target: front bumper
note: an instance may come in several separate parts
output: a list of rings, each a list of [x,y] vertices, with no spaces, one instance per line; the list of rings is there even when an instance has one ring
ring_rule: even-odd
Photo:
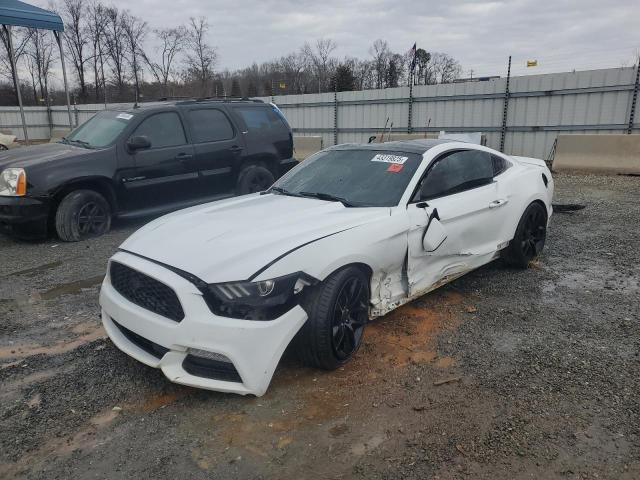
[[[111,284],[109,274],[105,277],[100,294],[103,324],[110,338],[119,349],[143,363],[155,368],[160,368],[170,381],[195,387],[218,391],[260,396],[265,393],[282,354],[294,336],[307,319],[307,314],[300,306],[296,306],[280,317],[271,321],[242,320],[217,316],[209,310],[200,291],[189,281],[162,266],[125,252],[118,252],[112,259],[156,279],[175,290],[185,314],[183,321],[176,322],[141,307],[120,295]],[[193,350],[206,351],[219,358],[226,358],[237,372],[238,381],[200,376],[199,371],[188,367],[187,362],[199,353]],[[143,348],[140,337],[161,348]]]
[[[42,236],[46,235],[49,210],[49,205],[47,201],[29,197],[12,197],[0,196],[0,231],[6,233],[24,237],[38,236]]]

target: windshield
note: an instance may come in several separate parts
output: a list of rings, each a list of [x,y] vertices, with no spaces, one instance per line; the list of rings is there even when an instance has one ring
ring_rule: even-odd
[[[127,125],[133,115],[125,112],[107,111],[103,111],[98,113],[86,122],[78,127],[69,135],[63,141],[75,144],[89,148],[98,148],[110,145],[118,136]]]
[[[318,153],[308,158],[302,163],[276,182],[272,190],[281,194],[314,197],[326,200],[342,201],[346,206],[367,206],[390,207],[397,205],[422,159],[422,155],[412,153],[371,150],[331,150]]]

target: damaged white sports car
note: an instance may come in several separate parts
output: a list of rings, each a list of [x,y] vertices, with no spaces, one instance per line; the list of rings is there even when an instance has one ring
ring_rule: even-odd
[[[321,151],[294,168],[267,191],[202,205],[161,217],[134,233],[111,259],[100,297],[104,326],[116,346],[144,364],[160,368],[171,381],[212,390],[263,395],[283,353],[290,343],[305,364],[332,370],[352,358],[362,341],[364,329],[368,321],[501,256],[509,264],[524,268],[542,250],[552,209],[553,179],[543,160],[508,156],[488,148],[459,142],[425,140],[364,145],[341,145]]]

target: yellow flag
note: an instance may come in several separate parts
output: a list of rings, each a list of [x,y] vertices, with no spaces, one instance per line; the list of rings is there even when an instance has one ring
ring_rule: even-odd
[[[538,64],[537,60],[528,60],[527,63],[527,67],[536,67]]]

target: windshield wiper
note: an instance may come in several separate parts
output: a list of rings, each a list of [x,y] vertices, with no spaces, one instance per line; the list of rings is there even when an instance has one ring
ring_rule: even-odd
[[[357,206],[350,202],[345,198],[326,193],[320,192],[300,192],[299,194],[300,196],[316,198],[321,200],[334,201],[340,202],[346,207],[353,207]]]
[[[81,140],[73,140],[65,138],[63,138],[63,142],[70,144],[77,144],[85,148],[89,149],[93,149],[93,146],[88,142]]]
[[[261,193],[264,194],[270,193],[272,192],[276,192],[283,195],[290,196],[300,196],[302,195],[292,192],[291,192],[281,187],[274,186],[269,189]]]

